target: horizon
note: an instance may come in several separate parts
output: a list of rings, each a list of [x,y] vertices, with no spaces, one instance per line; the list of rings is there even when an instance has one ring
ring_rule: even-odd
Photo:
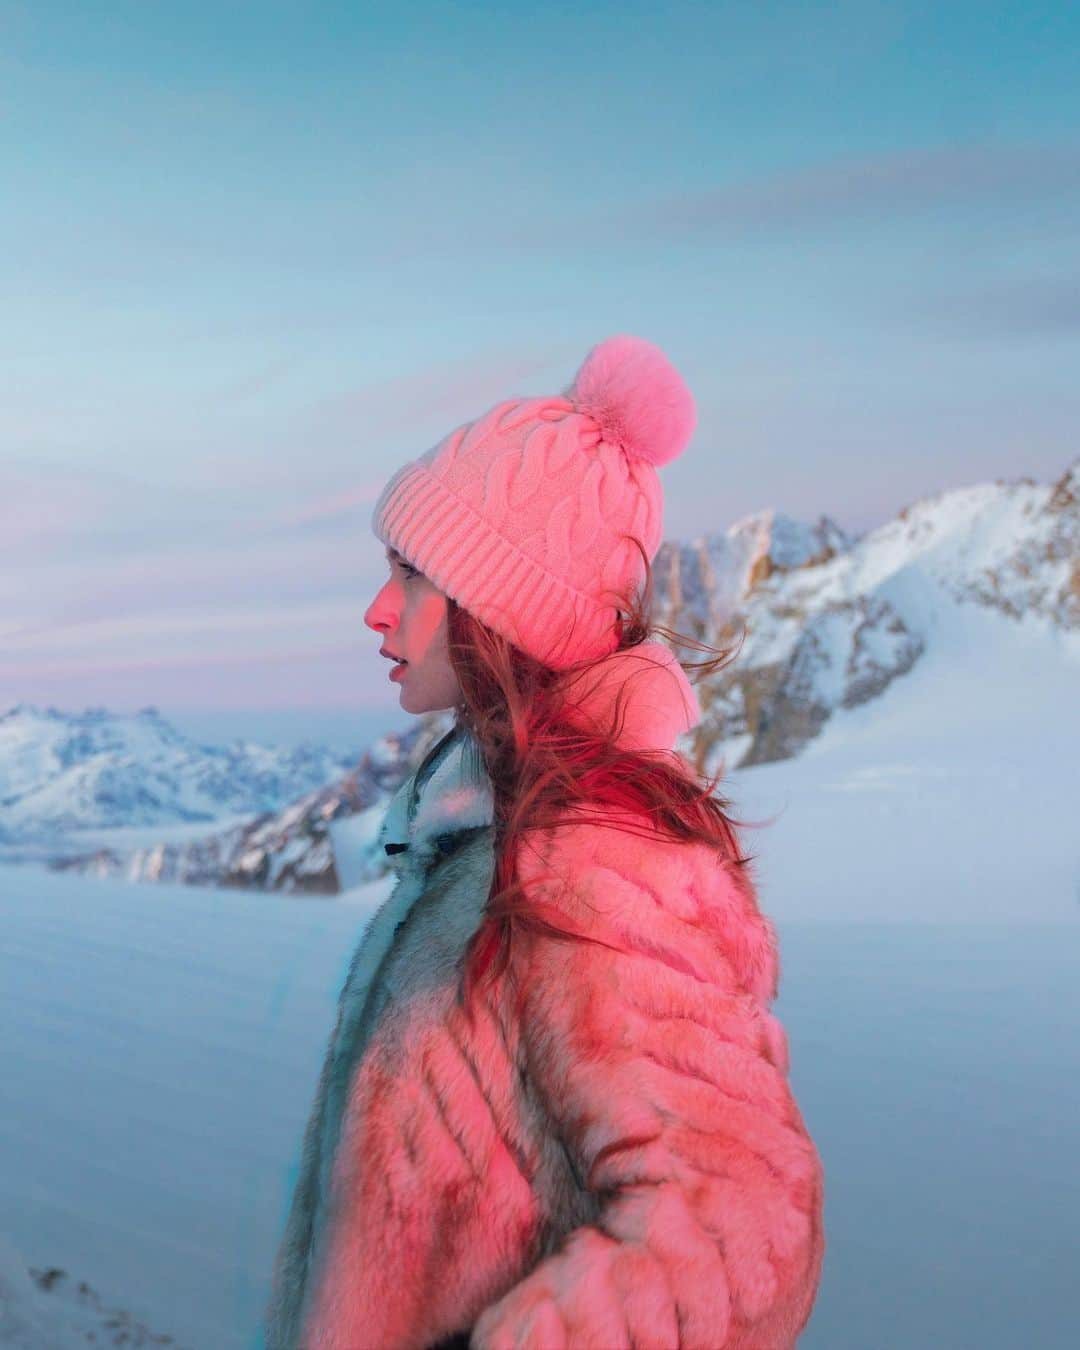
[[[21,708],[68,718],[95,715],[134,717],[142,713],[157,713],[188,738],[205,745],[225,747],[235,740],[250,740],[263,745],[291,749],[306,743],[329,748],[341,743],[362,752],[384,733],[405,733],[415,724],[416,716],[401,709],[396,700],[366,705],[304,705],[272,707],[145,703],[137,707],[92,702],[78,707],[25,698],[0,702],[0,719]],[[971,483],[910,499],[893,514],[859,532],[851,531],[842,520],[829,519],[858,541],[886,525],[921,502],[987,484]],[[993,481],[1000,485],[1041,482],[1049,487],[1080,463],[1080,454],[1075,454],[1063,467],[1061,472],[1041,481],[1028,475],[1003,476]],[[691,539],[663,541],[667,543],[692,544],[709,535],[724,535],[747,518],[743,517],[728,526]],[[749,514],[758,516],[772,508]]]

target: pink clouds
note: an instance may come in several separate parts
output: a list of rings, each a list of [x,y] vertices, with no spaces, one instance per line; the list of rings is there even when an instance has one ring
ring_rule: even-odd
[[[406,433],[411,429],[427,428],[434,418],[455,423],[480,415],[494,403],[517,394],[553,392],[545,388],[527,389],[528,382],[549,371],[554,363],[566,358],[566,380],[573,374],[573,362],[582,354],[575,349],[572,357],[566,344],[550,344],[540,347],[518,349],[511,354],[487,352],[454,361],[430,364],[347,391],[316,405],[309,414],[315,422],[324,420],[334,426],[347,423],[355,440],[365,440],[368,431]],[[455,428],[448,424],[444,429],[448,433]],[[415,454],[428,447],[417,446]]]
[[[14,675],[0,666],[0,709],[17,701],[74,709],[96,704],[112,707],[156,705],[172,708],[264,709],[305,708],[322,711],[347,708],[383,710],[391,717],[398,707],[395,688],[386,682],[385,662],[354,644],[337,643],[270,655],[239,652],[210,654],[194,651],[164,657],[152,656],[109,659],[107,655],[84,661],[47,662]]]
[[[34,474],[26,470],[8,469],[0,472],[0,536],[6,550],[55,545],[59,541],[98,524],[107,513],[107,495],[96,478],[75,473]]]
[[[368,508],[398,463],[423,451],[427,433],[440,436],[508,394],[558,388],[580,354],[551,345],[507,353],[490,352],[422,366],[312,404],[276,434],[286,454],[208,459],[148,458],[138,480],[110,470],[92,471],[41,466],[26,458],[0,478],[0,525],[19,560],[0,583],[0,683],[22,698],[101,699],[109,703],[126,686],[139,701],[302,704],[308,685],[338,704],[382,693],[382,663],[365,662],[369,635],[361,622],[382,568],[382,550],[366,529]],[[392,455],[379,442],[392,438],[403,447]],[[213,484],[202,485],[203,469],[213,469]]]
[[[490,350],[453,360],[430,363],[354,385],[295,409],[275,433],[269,455],[265,443],[257,451],[220,457],[211,467],[216,480],[244,486],[265,485],[268,478],[283,483],[297,478],[297,452],[310,457],[304,467],[312,473],[339,478],[353,466],[361,474],[373,457],[386,465],[386,477],[399,462],[423,452],[429,444],[502,399],[518,394],[553,392],[553,382],[569,379],[583,352],[567,343],[520,344],[511,352]],[[318,515],[320,501],[341,491],[362,491],[354,486],[313,496],[310,509]]]
[[[372,482],[351,489],[347,489],[313,500],[296,512],[289,512],[277,519],[277,523],[285,527],[297,527],[328,519],[334,519],[353,512],[359,508],[374,503],[382,486],[381,482]]]

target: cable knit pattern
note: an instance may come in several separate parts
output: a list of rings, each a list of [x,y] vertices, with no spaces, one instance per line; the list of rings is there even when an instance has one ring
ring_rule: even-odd
[[[651,562],[662,539],[662,493],[656,467],[682,450],[693,426],[693,403],[687,388],[659,350],[640,339],[622,337],[597,345],[576,377],[591,401],[585,408],[566,396],[514,399],[498,404],[473,422],[460,427],[416,461],[401,467],[386,486],[373,512],[373,530],[468,611],[555,670],[611,652],[617,645],[615,596],[640,584],[642,557],[628,536],[638,539]]]

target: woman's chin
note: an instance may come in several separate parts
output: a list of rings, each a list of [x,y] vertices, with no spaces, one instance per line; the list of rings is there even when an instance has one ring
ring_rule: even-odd
[[[399,705],[402,710],[412,714],[419,715],[429,710],[427,704],[421,695],[409,689],[406,684],[401,684],[399,691]]]

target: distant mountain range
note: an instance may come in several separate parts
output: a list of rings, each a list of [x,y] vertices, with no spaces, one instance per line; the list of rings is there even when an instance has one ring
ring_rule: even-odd
[[[348,849],[348,884],[377,879],[386,872],[385,857],[375,850],[377,831],[389,797],[451,723],[449,712],[423,716],[404,734],[390,733],[378,739],[347,772],[302,795],[282,807],[192,838],[127,847],[115,842],[86,849],[74,835],[43,850],[40,845],[15,850],[15,855],[47,861],[51,867],[99,877],[122,876],[132,881],[153,881],[317,894],[336,894],[342,889],[337,851]]]
[[[181,822],[215,821],[226,815],[277,810],[302,793],[322,785],[356,763],[358,752],[334,752],[308,743],[287,751],[238,740],[226,748],[198,744],[177,731],[153,706],[130,716],[111,714],[101,707],[74,714],[21,703],[0,716],[0,829],[10,837],[44,836],[77,829],[169,825]]]
[[[857,537],[825,518],[811,526],[767,510],[689,543],[665,541],[655,561],[654,619],[671,630],[716,648],[736,647],[735,659],[697,687],[703,722],[679,744],[696,766],[710,774],[790,758],[822,731],[834,711],[881,698],[933,644],[941,618],[955,602],[985,607],[1018,627],[1030,620],[1065,634],[1080,631],[1080,458],[1053,484],[1001,481],[931,495],[902,510],[895,519]],[[81,719],[17,708],[0,720],[0,828],[92,820],[130,824],[196,819],[191,813],[258,812],[253,819],[193,839],[125,849],[110,846],[63,857],[58,850],[51,864],[99,875],[329,894],[385,871],[385,861],[374,854],[374,839],[388,797],[450,723],[449,712],[420,717],[407,734],[381,737],[349,770],[328,752],[309,748],[286,755],[253,747],[214,751],[185,742],[150,709],[126,723],[97,712]],[[42,751],[49,717],[58,724],[51,744],[65,749]],[[676,646],[679,657],[690,664],[708,654]],[[97,715],[97,739],[83,723]]]

